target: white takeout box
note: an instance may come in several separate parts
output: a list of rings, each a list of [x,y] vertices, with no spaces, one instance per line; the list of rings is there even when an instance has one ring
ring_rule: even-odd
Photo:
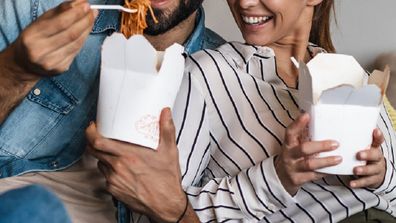
[[[116,33],[105,39],[102,49],[102,59],[98,107],[97,114],[97,127],[99,132],[105,137],[119,140],[136,144],[154,149],[158,148],[159,138],[159,118],[161,110],[166,107],[172,108],[182,80],[185,60],[183,55],[184,49],[180,44],[174,44],[163,52],[157,52],[147,40],[142,35],[135,35],[127,40],[121,33]]]
[[[319,54],[310,61],[307,65],[301,62],[299,64],[299,92],[298,99],[300,108],[309,113],[311,116],[309,132],[312,141],[331,140],[337,140],[340,144],[339,148],[333,151],[320,153],[318,157],[324,157],[336,155],[343,158],[342,163],[336,166],[319,169],[318,172],[342,175],[352,175],[354,166],[365,165],[365,162],[357,160],[356,155],[360,150],[368,149],[371,144],[373,131],[376,127],[378,119],[383,96],[389,80],[390,71],[387,67],[384,72],[374,71],[369,78],[366,72],[352,56],[336,54],[324,54]]]

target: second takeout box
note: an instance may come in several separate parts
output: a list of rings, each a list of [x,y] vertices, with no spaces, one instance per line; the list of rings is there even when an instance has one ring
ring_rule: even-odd
[[[159,119],[161,110],[166,107],[172,108],[180,86],[183,77],[185,60],[183,55],[184,49],[181,45],[175,44],[166,49],[165,52],[157,52],[147,40],[142,35],[137,35],[133,36],[127,40],[121,33],[115,33],[104,41],[102,49],[102,59],[97,117],[97,123],[98,131],[105,137],[132,143],[155,149],[157,148],[159,141]]]
[[[371,145],[373,131],[376,127],[384,93],[388,83],[390,73],[388,68],[383,72],[375,71],[368,77],[366,72],[352,56],[336,54],[327,54],[319,54],[307,64],[300,62],[299,67],[299,94],[298,99],[300,108],[310,113],[311,117],[309,132],[312,141],[331,140],[337,140],[340,144],[339,148],[334,151],[319,154],[320,157],[338,155],[343,157],[342,163],[336,166],[320,169],[319,172],[331,174],[352,175],[354,166],[364,165],[366,163],[356,160],[356,153],[367,148]]]

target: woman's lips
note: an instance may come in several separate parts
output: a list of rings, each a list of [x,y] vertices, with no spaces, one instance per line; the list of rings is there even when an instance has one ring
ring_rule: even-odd
[[[252,31],[256,31],[268,25],[268,23],[272,21],[274,17],[272,16],[246,16],[242,15],[241,18],[243,27],[245,27],[245,29]]]

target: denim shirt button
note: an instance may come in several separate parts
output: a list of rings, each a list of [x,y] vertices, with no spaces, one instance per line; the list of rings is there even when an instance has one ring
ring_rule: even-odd
[[[52,161],[50,164],[51,167],[53,168],[57,168],[59,164],[59,162],[57,161]]]
[[[41,94],[41,90],[39,88],[35,88],[37,89],[34,89],[33,93],[34,95],[39,96]]]

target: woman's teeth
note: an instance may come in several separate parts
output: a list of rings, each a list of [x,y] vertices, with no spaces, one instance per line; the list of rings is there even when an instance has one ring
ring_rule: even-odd
[[[254,25],[259,24],[260,24],[264,23],[268,21],[272,18],[271,16],[255,17],[242,16],[242,19],[245,23]]]

